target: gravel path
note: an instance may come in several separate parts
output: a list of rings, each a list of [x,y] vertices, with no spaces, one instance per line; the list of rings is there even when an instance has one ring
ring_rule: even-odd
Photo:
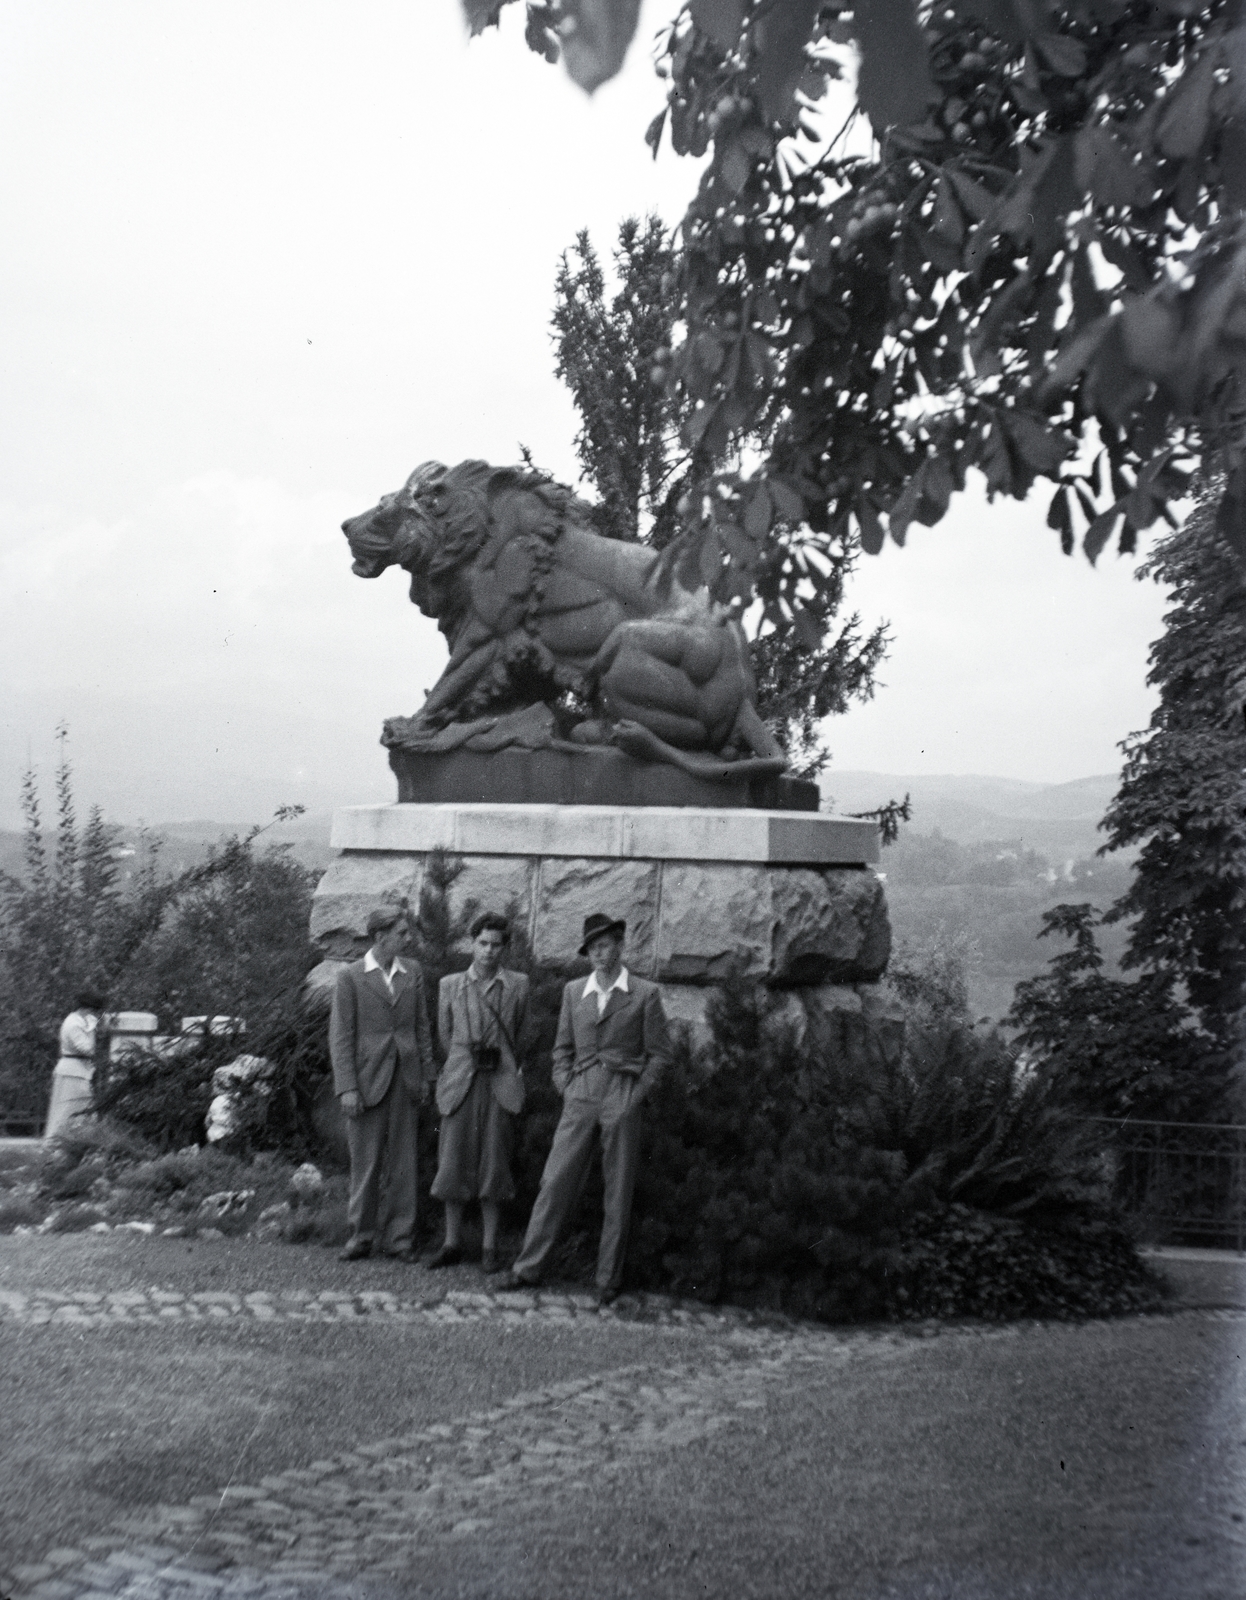
[[[345,1269],[324,1252],[223,1241],[201,1245],[108,1237],[0,1241],[0,1593],[22,1600],[350,1597],[793,1596],[1078,1600],[1160,1596],[1238,1599],[1246,1590],[1246,1314],[1207,1308],[1113,1322],[837,1331],[635,1298],[602,1315],[575,1293],[493,1298],[469,1272],[443,1297],[438,1276],[381,1263]]]

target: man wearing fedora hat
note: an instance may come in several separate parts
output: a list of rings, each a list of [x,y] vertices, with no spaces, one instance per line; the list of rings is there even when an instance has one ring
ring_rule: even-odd
[[[428,1098],[436,1071],[422,973],[417,962],[398,957],[408,933],[405,907],[374,909],[365,924],[373,942],[362,960],[347,965],[335,981],[330,1024],[330,1050],[335,1091],[345,1117],[350,1160],[349,1237],[341,1258],[354,1261],[371,1255],[379,1233],[381,1250],[397,1259],[413,1262],[417,1175],[417,1104]],[[383,1170],[385,1195],[384,1214],[379,1210]]]
[[[578,977],[565,985],[553,1054],[552,1081],[563,1097],[563,1107],[520,1255],[500,1288],[514,1291],[538,1283],[568,1221],[588,1171],[595,1133],[600,1132],[604,1187],[604,1216],[596,1273],[597,1299],[602,1304],[613,1302],[620,1290],[640,1140],[640,1107],[671,1055],[659,985],[632,975],[621,962],[626,923],[597,912],[585,919],[579,955],[588,957],[593,969],[587,980]]]

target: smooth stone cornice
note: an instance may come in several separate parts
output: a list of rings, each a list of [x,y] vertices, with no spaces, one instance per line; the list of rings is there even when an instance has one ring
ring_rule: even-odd
[[[487,804],[396,804],[348,807],[335,812],[330,843],[338,850],[423,853],[434,849],[479,856],[559,857],[822,866],[859,866],[879,861],[879,830],[873,822],[827,814],[735,809]]]

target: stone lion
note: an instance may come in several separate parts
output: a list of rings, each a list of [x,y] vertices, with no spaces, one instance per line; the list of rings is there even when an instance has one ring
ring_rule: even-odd
[[[467,460],[452,468],[429,462],[417,468],[400,490],[343,524],[357,576],[374,578],[394,564],[409,572],[411,601],[437,622],[449,645],[450,659],[417,716],[388,721],[383,742],[409,750],[498,749],[510,744],[567,747],[551,708],[570,691],[593,709],[566,733],[572,746],[611,743],[643,759],[668,761],[704,778],[781,772],[786,760],[755,708],[755,684],[740,623],[707,595],[656,584],[657,552],[645,546],[608,539],[592,530],[589,508],[568,489],[534,471]]]

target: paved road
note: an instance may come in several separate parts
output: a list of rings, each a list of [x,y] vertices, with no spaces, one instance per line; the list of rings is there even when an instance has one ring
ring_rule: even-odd
[[[1230,1290],[1201,1288],[1202,1308],[1112,1323],[840,1332],[642,1303],[603,1317],[572,1295],[494,1300],[468,1268],[449,1279],[382,1263],[345,1269],[323,1251],[229,1241],[199,1243],[107,1236],[0,1240],[0,1588],[39,1600],[332,1596],[812,1596],[1039,1600],[1246,1595],[1246,1319]]]

